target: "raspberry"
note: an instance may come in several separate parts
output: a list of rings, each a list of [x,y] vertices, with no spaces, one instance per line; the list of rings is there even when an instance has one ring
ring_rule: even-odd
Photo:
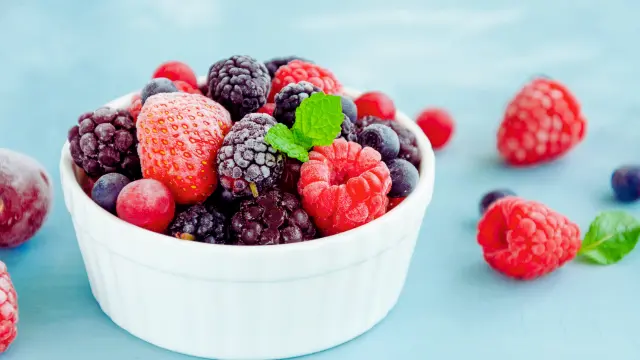
[[[4,353],[9,347],[15,339],[17,335],[17,324],[19,320],[17,295],[6,266],[1,260],[0,263],[0,354]]]
[[[229,114],[221,105],[202,95],[175,92],[155,95],[150,97],[140,113],[137,125],[138,129],[139,149],[144,177],[158,180],[168,186],[178,204],[195,204],[203,201],[213,193],[218,183],[215,160],[224,137],[231,127],[231,120]]]
[[[259,113],[263,113],[273,116],[273,115],[275,108],[275,104],[273,103],[267,103],[255,112]]]
[[[273,78],[277,70],[281,67],[289,63],[294,60],[298,60],[310,63],[312,62],[301,57],[293,56],[289,56],[287,57],[274,58],[264,63],[268,70],[270,77]]]
[[[221,184],[237,197],[247,196],[268,189],[278,182],[282,173],[283,163],[282,154],[278,152],[271,146],[264,141],[264,137],[269,129],[276,124],[276,120],[267,114],[253,113],[247,115],[241,120],[235,123],[225,138],[223,145],[218,154],[217,161]]]
[[[368,147],[362,148],[359,144],[341,139],[336,139],[331,146],[316,146],[309,154],[309,160],[302,165],[298,185],[299,193],[301,194],[303,207],[314,220],[316,225],[323,235],[327,236],[350,230],[367,223],[385,214],[388,201],[387,195],[391,188],[390,172],[377,151]]]
[[[415,167],[419,169],[421,160],[421,155],[417,146],[417,142],[414,134],[400,123],[393,120],[385,120],[372,116],[366,116],[366,117],[359,119],[356,124],[356,133],[359,134],[369,125],[374,124],[382,124],[387,126],[396,132],[397,135],[400,142],[400,149],[398,154],[398,158],[404,159],[412,163]]]
[[[391,120],[395,119],[395,113],[396,111],[394,103],[389,97],[381,92],[375,91],[364,93],[354,101],[357,108],[357,114],[359,118],[367,116],[374,116],[386,120]]]
[[[175,215],[175,203],[169,188],[157,180],[149,179],[140,179],[126,185],[120,192],[117,198],[116,205],[116,212],[119,218],[125,221],[148,230],[161,233],[165,231]]]
[[[236,55],[230,58],[221,60],[213,64],[210,68],[207,81],[209,88],[207,96],[223,105],[229,112],[233,121],[237,121],[244,117],[246,114],[253,113],[266,103],[267,96],[271,86],[271,80],[264,64],[249,56]]]
[[[491,205],[478,223],[477,240],[482,249],[486,262],[494,269],[509,277],[522,280],[531,280],[549,273],[562,266],[575,257],[581,244],[579,227],[564,216],[539,203],[512,196],[507,196],[496,201]]]
[[[142,102],[141,95],[139,94],[134,94],[132,97],[131,102],[127,109],[130,115],[132,116],[134,123],[137,122],[137,119],[142,108]]]
[[[316,229],[307,212],[301,208],[300,200],[293,194],[276,189],[272,189],[255,198],[243,201],[239,211],[232,217],[231,222],[232,241],[240,245],[269,245],[295,243],[315,239]]]
[[[160,65],[153,73],[152,78],[158,78],[163,77],[173,81],[182,81],[188,84],[193,88],[198,88],[197,80],[196,76],[194,72],[189,66],[184,63],[177,61],[169,61]]]
[[[431,144],[434,150],[438,150],[444,147],[450,140],[453,134],[455,126],[453,119],[446,110],[438,108],[429,108],[421,112],[417,118],[416,123],[422,130],[430,141]]]
[[[275,95],[281,91],[286,85],[293,83],[297,83],[301,81],[306,81],[311,83],[319,88],[327,94],[334,94],[338,93],[342,90],[342,86],[331,72],[317,65],[299,60],[294,60],[279,68],[276,72],[272,80],[271,91],[269,95],[269,102],[273,101]]]
[[[197,94],[202,95],[202,94],[198,87],[194,87],[184,81],[176,80],[172,82],[180,92],[184,92],[193,94]]]
[[[552,161],[564,155],[584,139],[586,128],[586,122],[580,111],[580,106],[575,98],[565,86],[556,81],[543,78],[537,78],[522,88],[516,95],[509,104],[497,135],[497,149],[506,162],[513,166],[527,166]]]
[[[107,173],[114,172],[121,173],[131,179],[137,179],[141,177],[140,162],[137,151],[137,144],[136,127],[133,119],[127,110],[118,110],[107,107],[101,107],[94,111],[81,115],[78,120],[79,125],[72,127],[69,131],[68,138],[70,145],[70,152],[75,163],[84,169],[89,176],[96,178]]]
[[[185,240],[194,240],[200,242],[215,244],[225,244],[229,241],[227,221],[226,216],[216,210],[213,206],[209,205],[196,204],[179,213],[169,226],[169,234],[174,237]]]
[[[273,112],[273,116],[277,121],[286,125],[287,127],[291,128],[295,121],[296,110],[304,100],[308,98],[314,93],[323,92],[320,88],[307,81],[301,81],[297,83],[291,83],[282,88],[275,96],[275,108]]]

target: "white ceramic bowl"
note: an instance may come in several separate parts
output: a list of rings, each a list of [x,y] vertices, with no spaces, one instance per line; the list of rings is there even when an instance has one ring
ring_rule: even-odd
[[[380,218],[356,229],[338,235],[302,243],[270,246],[242,247],[181,241],[136,227],[118,219],[98,206],[83,191],[77,178],[67,142],[63,147],[60,164],[61,180],[66,205],[71,216],[93,294],[103,311],[118,325],[135,336],[163,348],[197,357],[231,359],[280,359],[318,352],[348,341],[366,332],[383,319],[394,306],[402,290],[422,221],[433,192],[435,164],[434,154],[428,140],[416,124],[404,114],[398,113],[396,119],[415,133],[422,156],[419,184],[413,193],[397,207]],[[106,104],[118,108],[127,107],[133,92]],[[359,92],[347,90],[346,95],[357,96]]]

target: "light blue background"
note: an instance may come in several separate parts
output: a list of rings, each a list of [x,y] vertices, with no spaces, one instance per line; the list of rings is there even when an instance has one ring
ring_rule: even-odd
[[[59,152],[69,128],[80,113],[91,110],[113,98],[142,86],[159,63],[170,58],[186,61],[203,75],[213,61],[235,54],[249,54],[260,59],[292,54],[307,57],[333,70],[345,84],[363,89],[379,89],[393,96],[398,107],[412,116],[428,104],[447,107],[458,121],[458,130],[448,149],[437,155],[436,193],[427,214],[404,291],[394,312],[368,334],[338,348],[307,358],[323,360],[374,359],[637,359],[640,355],[640,254],[634,253],[615,266],[601,267],[573,263],[547,277],[526,284],[507,280],[488,269],[474,240],[478,200],[484,192],[496,187],[509,187],[528,198],[539,200],[572,218],[584,231],[599,210],[620,207],[611,200],[608,179],[614,166],[638,160],[640,50],[638,46],[640,2],[630,0],[530,1],[488,0],[298,1],[294,7],[285,1],[126,0],[100,1],[0,1],[0,145],[37,157],[57,180]],[[100,310],[91,295],[70,220],[63,203],[60,187],[56,185],[55,206],[48,222],[30,243],[14,251],[0,251],[0,257],[9,267],[20,298],[20,334],[4,360],[176,360],[188,358],[151,346],[119,329]],[[506,169],[496,160],[495,133],[507,101],[529,77],[542,72],[566,83],[582,102],[589,123],[587,140],[566,158],[548,166],[524,170]],[[639,216],[638,204],[625,208]]]

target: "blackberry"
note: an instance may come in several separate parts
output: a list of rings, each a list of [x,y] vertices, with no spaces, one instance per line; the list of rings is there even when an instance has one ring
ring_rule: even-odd
[[[178,213],[169,226],[169,234],[174,237],[186,240],[194,240],[200,242],[215,244],[227,244],[229,240],[228,225],[227,217],[212,206],[209,205],[195,204]]]
[[[356,128],[354,124],[350,121],[349,117],[345,114],[343,114],[344,116],[343,123],[342,121],[341,127],[341,131],[336,138],[343,138],[348,141],[357,142],[358,137],[356,133]]]
[[[280,57],[271,59],[265,62],[265,65],[268,71],[271,78],[273,78],[276,72],[280,67],[285,65],[294,60],[299,60],[310,63],[312,62],[301,57],[293,56],[289,56],[287,57]]]
[[[298,181],[300,177],[300,173],[302,162],[294,158],[286,158],[284,165],[283,173],[279,184],[282,189],[289,192],[296,193],[298,191],[297,187]]]
[[[271,79],[264,64],[249,56],[236,55],[226,59],[220,60],[212,65],[209,70],[207,82],[208,86],[207,96],[224,106],[230,113],[233,121],[237,121],[243,118],[246,114],[253,113],[266,103],[271,86]]]
[[[421,155],[417,145],[415,136],[412,132],[397,121],[393,120],[385,120],[372,116],[365,116],[357,121],[356,126],[356,133],[359,134],[369,125],[374,124],[382,124],[388,126],[395,131],[398,136],[400,143],[400,148],[398,158],[404,159],[410,162],[417,168],[419,168],[421,160]]]
[[[107,173],[117,172],[126,176],[131,180],[141,179],[141,168],[137,150],[137,143],[136,128],[133,118],[127,110],[118,110],[107,107],[101,107],[92,112],[85,113],[79,117],[78,124],[69,130],[68,137],[72,158],[77,165],[83,168],[88,175],[93,178],[101,176]]]
[[[205,201],[205,205],[212,206],[220,212],[228,216],[232,215],[239,210],[240,199],[234,197],[233,193],[222,186],[218,186],[212,195]]]
[[[276,120],[271,116],[263,113],[253,113],[247,115],[233,125],[229,132],[225,137],[217,156],[218,173],[220,174],[220,183],[236,197],[248,196],[270,188],[278,182],[281,176],[283,168],[283,156],[272,147],[264,141],[264,137],[269,129],[276,124]]]
[[[300,242],[314,239],[317,231],[308,214],[302,209],[300,200],[294,194],[277,189],[272,189],[256,198],[243,201],[239,211],[231,219],[231,240],[239,245],[270,245]]]
[[[309,82],[303,81],[299,81],[301,82],[288,84],[279,92],[275,96],[275,107],[273,115],[277,121],[286,125],[290,128],[292,127],[295,121],[295,114],[296,110],[304,100],[310,97],[313,93],[322,92],[322,90],[318,87]]]

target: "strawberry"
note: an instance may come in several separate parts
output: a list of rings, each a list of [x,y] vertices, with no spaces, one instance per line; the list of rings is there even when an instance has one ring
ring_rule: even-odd
[[[216,102],[202,95],[175,92],[158,94],[149,98],[142,108],[136,125],[139,144],[138,150],[141,161],[143,176],[160,181],[168,187],[175,198],[176,203],[181,205],[200,203],[213,193],[218,184],[216,168],[216,156],[224,138],[232,124],[229,112]]]
[[[579,103],[573,94],[562,84],[555,80],[544,78],[536,78],[521,89],[508,105],[497,135],[497,149],[506,162],[513,166],[527,166],[552,161],[564,155],[582,141],[585,135],[587,123],[581,112]]]

